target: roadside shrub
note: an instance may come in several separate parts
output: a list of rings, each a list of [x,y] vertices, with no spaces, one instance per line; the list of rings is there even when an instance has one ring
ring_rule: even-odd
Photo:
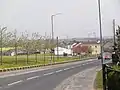
[[[108,79],[107,82],[108,86],[108,90],[120,90],[120,71],[115,70],[111,70],[108,75]]]

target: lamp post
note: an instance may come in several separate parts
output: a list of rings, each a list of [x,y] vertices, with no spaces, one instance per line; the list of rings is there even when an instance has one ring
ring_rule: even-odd
[[[52,32],[52,43],[54,46],[54,17],[61,14],[62,13],[57,13],[52,15],[51,16],[51,20]],[[52,51],[51,53],[51,64],[52,62]],[[54,56],[53,58],[53,63],[54,61]],[[52,50],[52,47],[51,48]]]
[[[54,42],[54,17],[61,14],[62,13],[57,13],[52,15],[51,14],[51,19],[52,31],[52,42]]]
[[[101,54],[101,58],[102,66],[102,70],[103,84],[103,90],[106,90],[106,83],[105,70],[105,64],[103,62],[103,44],[102,31],[102,25],[101,12],[101,4],[100,0],[98,0],[98,7],[99,19],[99,23],[100,37],[100,42]]]

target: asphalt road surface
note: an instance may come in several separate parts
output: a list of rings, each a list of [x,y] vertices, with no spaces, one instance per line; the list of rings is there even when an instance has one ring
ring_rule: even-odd
[[[61,66],[63,67],[50,68],[52,69],[45,70],[34,72],[29,73],[21,75],[12,76],[3,78],[0,78],[0,90],[53,90],[57,86],[65,79],[77,73],[89,68],[95,67],[100,65],[100,61],[98,60],[93,60],[95,59],[85,62],[80,62],[72,64]]]

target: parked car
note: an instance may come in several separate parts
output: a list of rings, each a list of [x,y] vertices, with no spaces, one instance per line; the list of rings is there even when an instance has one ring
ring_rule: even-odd
[[[112,54],[108,52],[104,52],[106,53],[103,53],[103,58],[104,60],[108,60],[112,59]]]
[[[112,54],[108,52],[104,52],[103,55],[103,59],[106,60],[110,60],[112,58]],[[98,55],[98,60],[101,59],[102,59],[101,55]]]
[[[101,55],[98,55],[98,60],[101,59]]]
[[[104,52],[103,55],[103,59],[105,60],[109,60],[112,59],[112,54],[108,52]],[[101,55],[98,55],[98,60],[101,59],[102,59]]]

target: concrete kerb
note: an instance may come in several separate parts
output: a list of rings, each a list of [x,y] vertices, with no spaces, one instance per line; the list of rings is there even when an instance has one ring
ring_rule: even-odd
[[[36,65],[32,65],[28,66],[18,67],[10,68],[0,69],[0,72],[4,72],[11,71],[20,70],[32,68],[38,67],[42,67],[52,65],[60,64],[74,62],[81,61],[89,59],[95,59],[97,57],[91,57],[89,58],[84,58],[80,60],[76,59],[78,60],[72,60],[60,62],[58,62],[50,64],[40,65],[42,64]]]

